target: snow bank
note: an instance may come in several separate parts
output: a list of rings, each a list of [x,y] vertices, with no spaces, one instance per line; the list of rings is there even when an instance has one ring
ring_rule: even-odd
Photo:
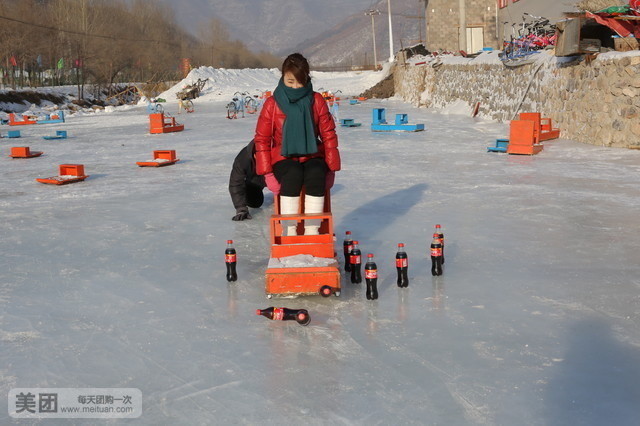
[[[203,66],[192,70],[187,77],[174,86],[158,96],[170,102],[177,102],[176,94],[187,86],[195,83],[200,79],[207,80],[198,100],[212,101],[231,100],[235,92],[246,92],[252,95],[261,93],[265,91],[273,91],[277,85],[281,75],[280,70],[276,68],[268,69],[230,69],[207,67]],[[383,70],[382,72],[366,71],[334,72],[311,72],[313,86],[316,91],[329,91],[345,96],[352,96],[357,95],[376,84],[389,73]]]

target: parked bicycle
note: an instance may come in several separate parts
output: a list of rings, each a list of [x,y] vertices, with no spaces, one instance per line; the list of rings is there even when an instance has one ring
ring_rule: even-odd
[[[191,113],[195,111],[193,102],[189,99],[184,100],[180,99],[178,102],[178,113],[180,113],[183,108],[187,113]]]
[[[247,93],[235,92],[233,96],[232,101],[226,105],[227,111],[227,119],[234,119],[238,118],[238,113],[242,113],[242,118],[244,118],[244,99],[243,97],[247,95]]]
[[[258,102],[259,95],[255,95],[251,96],[249,95],[244,98],[244,107],[249,114],[254,114],[258,111],[259,107],[259,100]]]
[[[505,62],[515,62],[523,64],[525,60],[532,59],[532,55],[538,53],[542,50],[555,45],[557,36],[555,26],[551,24],[549,20],[543,17],[532,15],[524,12],[521,24],[513,23],[511,26],[511,31],[510,40],[504,42],[504,48],[500,58]],[[508,22],[504,22],[505,28]]]

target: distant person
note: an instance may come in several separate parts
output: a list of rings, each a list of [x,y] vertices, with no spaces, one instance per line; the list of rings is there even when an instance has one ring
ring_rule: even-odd
[[[333,184],[334,172],[340,170],[341,165],[335,123],[321,94],[313,91],[308,61],[299,52],[287,56],[282,65],[282,76],[273,95],[266,100],[257,121],[255,137],[257,174],[264,176],[266,184],[272,191],[280,190],[280,214],[297,214],[303,185],[305,189],[304,213],[322,213],[324,205],[325,188]],[[306,220],[304,235],[317,235],[321,220]],[[294,221],[283,221],[287,235],[296,235],[296,225]]]
[[[233,221],[239,221],[248,220],[252,218],[249,212],[249,207],[253,208],[257,208],[261,207],[264,201],[263,189],[266,186],[264,177],[256,174],[255,159],[255,148],[253,140],[239,152],[235,158],[232,168],[229,181],[229,191],[236,213],[232,218]]]

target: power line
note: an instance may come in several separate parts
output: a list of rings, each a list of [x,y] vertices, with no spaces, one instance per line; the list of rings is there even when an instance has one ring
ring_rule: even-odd
[[[176,46],[181,46],[177,43],[173,42],[164,40],[146,39],[141,39],[125,38],[106,35],[96,34],[92,34],[70,30],[66,30],[58,28],[27,22],[13,18],[8,17],[0,15],[0,19],[44,29],[77,35],[113,40],[125,41],[138,42],[146,42],[161,43]]]

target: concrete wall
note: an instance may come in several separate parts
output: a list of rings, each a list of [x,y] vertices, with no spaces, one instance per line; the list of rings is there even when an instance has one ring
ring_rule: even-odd
[[[422,65],[397,66],[394,72],[395,93],[411,104],[434,108],[442,108],[457,101],[465,101],[471,107],[477,102],[481,103],[480,114],[498,121],[510,121],[518,112],[540,112],[554,121],[554,127],[561,128],[561,137],[596,145],[640,148],[640,56],[619,56],[615,59],[586,61],[560,64],[554,60],[526,65],[518,68],[508,68],[501,64],[444,64],[434,67],[432,62]]]

